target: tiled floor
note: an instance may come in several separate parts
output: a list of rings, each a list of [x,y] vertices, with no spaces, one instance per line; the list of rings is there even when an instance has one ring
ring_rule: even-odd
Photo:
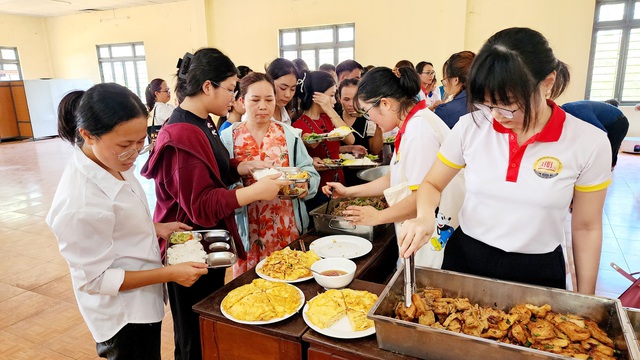
[[[56,241],[44,222],[45,217],[65,164],[70,157],[71,147],[58,139],[0,143],[0,359],[96,359],[95,344],[77,309],[66,262],[58,253]],[[605,204],[603,249],[597,288],[597,294],[615,298],[632,284],[611,269],[609,264],[612,260],[628,271],[640,271],[640,175],[640,155],[621,154]],[[171,315],[167,312],[163,324],[162,358],[171,359],[173,352]],[[153,209],[154,199],[153,183],[141,178]]]

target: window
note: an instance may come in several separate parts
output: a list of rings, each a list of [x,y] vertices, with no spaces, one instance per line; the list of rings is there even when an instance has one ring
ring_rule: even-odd
[[[640,0],[597,0],[596,7],[586,98],[593,100],[605,100],[613,98],[618,99],[621,104],[628,105],[640,102]]]
[[[139,96],[144,101],[144,94],[148,81],[144,44],[140,43],[133,43],[102,45],[98,45],[97,49],[101,78],[102,82],[115,82],[128,88]]]
[[[18,55],[17,48],[13,47],[0,47],[0,81],[22,80],[22,77]]]
[[[306,62],[310,70],[315,70],[322,64],[327,63],[336,65],[344,60],[350,59],[354,59],[355,33],[355,24],[346,24],[344,25],[339,25],[305,28],[280,30],[280,56],[290,60],[301,58]]]

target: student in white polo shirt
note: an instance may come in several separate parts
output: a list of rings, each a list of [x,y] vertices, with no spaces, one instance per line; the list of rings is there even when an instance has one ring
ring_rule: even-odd
[[[425,244],[433,226],[433,214],[442,190],[461,168],[465,168],[466,194],[459,218],[460,225],[448,241],[442,268],[483,276],[538,285],[565,288],[565,267],[561,246],[564,236],[563,224],[569,214],[569,205],[573,199],[572,229],[577,278],[577,291],[591,294],[595,292],[602,238],[602,210],[607,188],[611,180],[610,164],[611,152],[606,135],[598,129],[566,113],[546,97],[556,98],[568,84],[569,74],[565,64],[556,59],[546,39],[539,32],[525,28],[510,28],[496,33],[483,46],[472,65],[468,87],[468,102],[479,110],[462,117],[442,146],[436,161],[421,184],[417,196],[417,218],[406,222],[400,233],[400,255],[406,257]]]

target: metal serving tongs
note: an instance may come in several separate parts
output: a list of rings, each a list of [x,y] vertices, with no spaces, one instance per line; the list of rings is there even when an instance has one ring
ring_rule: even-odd
[[[404,289],[405,307],[409,308],[412,304],[412,295],[415,291],[415,268],[414,253],[408,258],[404,259],[404,267],[405,265],[404,274]]]

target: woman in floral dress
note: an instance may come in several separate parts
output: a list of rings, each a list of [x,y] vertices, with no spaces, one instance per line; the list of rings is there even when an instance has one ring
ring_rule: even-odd
[[[241,213],[237,214],[238,223],[247,254],[247,261],[239,260],[233,268],[233,275],[236,277],[256,265],[272,252],[283,248],[306,231],[309,221],[303,199],[312,197],[316,194],[320,177],[314,168],[313,163],[296,131],[290,126],[272,119],[275,106],[275,91],[273,82],[269,76],[261,73],[253,73],[243,78],[240,84],[241,97],[246,109],[247,121],[233,124],[231,130],[222,133],[222,140],[232,157],[240,162],[245,161],[259,160],[271,163],[273,167],[286,167],[295,166],[307,171],[310,176],[310,182],[295,185],[304,189],[296,199],[276,199],[269,201],[256,201],[245,207]],[[256,181],[250,176],[244,176],[242,180],[243,186],[248,186]]]

